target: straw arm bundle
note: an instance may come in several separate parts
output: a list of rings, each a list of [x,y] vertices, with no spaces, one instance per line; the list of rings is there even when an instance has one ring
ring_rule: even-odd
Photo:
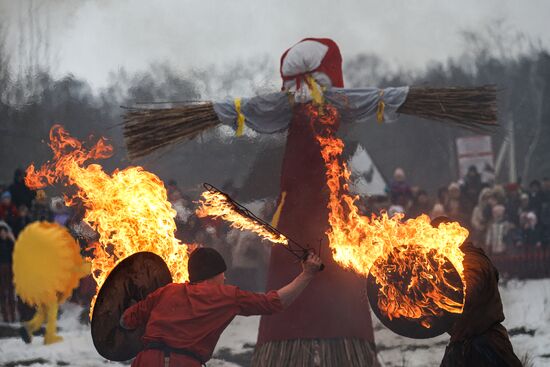
[[[130,159],[138,158],[149,154],[159,149],[175,143],[193,138],[202,132],[212,128],[221,123],[216,113],[212,102],[195,102],[186,105],[170,108],[127,108],[124,117],[124,135],[128,153]],[[428,87],[411,87],[404,103],[398,108],[396,112],[432,120],[450,123],[472,130],[484,130],[497,125],[496,90],[495,86],[482,86],[465,88],[459,87],[436,88]]]
[[[497,125],[496,86],[467,87],[461,87],[434,88],[432,87],[411,87],[404,103],[398,108],[397,112],[436,121],[453,123],[467,129],[482,130]]]
[[[202,132],[218,125],[220,122],[211,102],[200,102],[172,108],[157,108],[153,109],[145,108],[126,108],[126,112],[123,119],[124,131],[124,136],[129,158],[132,159],[147,155],[159,149],[183,140],[187,140],[193,138]]]

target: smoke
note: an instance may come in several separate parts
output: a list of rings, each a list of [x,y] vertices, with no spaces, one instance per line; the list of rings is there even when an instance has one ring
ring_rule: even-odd
[[[547,46],[550,42],[546,29],[546,14],[550,8],[550,3],[543,0],[531,2],[529,8],[512,0],[445,2],[433,0],[423,2],[379,1],[359,1],[335,2],[326,0],[290,1],[194,1],[170,0],[154,2],[144,0],[46,1],[31,0],[23,2],[0,0],[3,17],[9,24],[11,49],[17,49],[21,45],[31,48],[47,38],[51,62],[59,74],[71,73],[89,80],[94,87],[101,87],[109,83],[109,72],[122,68],[132,72],[145,69],[152,63],[168,62],[182,72],[192,69],[199,73],[207,71],[211,65],[222,67],[265,55],[270,61],[268,67],[275,76],[279,56],[287,48],[304,37],[330,37],[340,44],[345,61],[359,53],[379,54],[391,70],[423,68],[428,60],[442,61],[460,54],[463,45],[460,31],[464,29],[479,30],[496,19],[507,19],[511,27],[522,30],[528,36],[535,39],[540,38]]]

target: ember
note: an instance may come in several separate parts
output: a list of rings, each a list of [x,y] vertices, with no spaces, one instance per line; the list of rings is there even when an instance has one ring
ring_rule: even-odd
[[[112,147],[101,137],[91,148],[86,149],[81,142],[71,136],[59,125],[54,125],[50,132],[50,146],[54,154],[54,159],[46,163],[37,171],[32,163],[27,169],[25,181],[30,188],[36,189],[61,182],[67,185],[73,185],[78,189],[74,195],[64,197],[67,205],[81,204],[86,210],[83,220],[100,234],[98,242],[93,244],[92,274],[99,290],[110,271],[118,262],[139,251],[150,251],[162,257],[167,264],[175,282],[179,282],[187,280],[187,247],[182,245],[175,237],[176,226],[174,220],[176,213],[167,199],[167,194],[162,181],[156,176],[140,167],[129,167],[123,170],[116,170],[110,175],[104,172],[101,166],[97,164],[84,165],[90,160],[106,158],[112,155]],[[90,309],[92,315],[95,296]]]

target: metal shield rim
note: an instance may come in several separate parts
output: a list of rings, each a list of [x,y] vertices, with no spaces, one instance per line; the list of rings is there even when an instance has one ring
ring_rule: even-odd
[[[424,339],[433,338],[448,332],[459,315],[443,310],[443,316],[431,319],[434,322],[430,328],[425,328],[417,321],[404,318],[395,318],[391,320],[384,314],[380,310],[378,306],[378,298],[380,287],[377,283],[373,274],[370,270],[367,279],[367,294],[371,308],[381,323],[390,330],[395,333],[402,336],[415,339]],[[447,260],[458,277],[458,272],[452,263],[447,258]],[[461,290],[464,291],[464,284]],[[375,263],[379,260],[377,259]]]

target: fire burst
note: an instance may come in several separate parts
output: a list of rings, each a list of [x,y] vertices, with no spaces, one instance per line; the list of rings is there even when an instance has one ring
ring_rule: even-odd
[[[211,216],[217,218],[221,218],[231,223],[232,227],[242,230],[248,230],[255,233],[264,239],[274,243],[279,243],[284,245],[288,245],[288,239],[282,235],[268,230],[265,226],[242,214],[229,202],[227,197],[219,192],[206,191],[201,194],[200,206],[196,212],[197,216],[202,217]]]
[[[459,292],[458,286],[449,280],[451,270],[447,262],[447,258],[457,270],[465,287],[463,268],[463,254],[459,247],[468,236],[468,231],[456,223],[441,224],[438,228],[433,228],[428,217],[424,215],[403,222],[401,213],[390,218],[385,212],[379,217],[371,217],[361,216],[355,204],[356,198],[346,194],[348,187],[349,172],[345,164],[339,162],[344,145],[342,141],[334,136],[334,127],[338,121],[338,111],[331,105],[324,105],[321,111],[315,106],[310,105],[308,109],[312,124],[318,129],[317,138],[326,167],[327,184],[330,190],[330,196],[328,205],[330,229],[327,233],[334,260],[342,266],[365,276],[371,272],[380,286],[378,306],[390,319],[402,317],[421,320],[423,327],[430,327],[428,320],[430,316],[440,315],[442,309],[452,313],[462,313],[465,292]],[[456,299],[457,293],[463,299]],[[455,298],[448,296],[454,292]]]
[[[94,256],[92,260],[92,274],[99,290],[112,268],[120,261],[136,252],[149,251],[157,254],[162,257],[169,267],[174,281],[181,282],[188,279],[187,264],[187,247],[182,245],[174,236],[176,229],[175,220],[176,212],[168,201],[165,187],[158,177],[140,167],[129,167],[123,170],[116,170],[110,175],[104,172],[101,166],[97,164],[84,165],[88,160],[108,158],[112,155],[113,149],[102,137],[89,149],[85,148],[81,142],[71,136],[59,125],[54,125],[50,132],[50,146],[54,154],[54,159],[46,163],[38,171],[32,164],[27,168],[25,182],[30,188],[37,189],[60,182],[77,187],[77,192],[73,195],[64,197],[67,205],[81,204],[86,210],[83,220],[100,234],[98,242],[94,244]],[[95,296],[91,305],[90,316],[95,302]]]
[[[380,287],[377,307],[391,320],[402,317],[415,320],[426,328],[430,328],[432,317],[442,316],[442,310],[456,314],[462,313],[464,303],[466,286],[462,261],[464,256],[459,247],[468,236],[468,231],[457,223],[444,223],[435,228],[431,225],[428,215],[424,215],[402,222],[403,215],[399,214],[390,218],[386,213],[371,218],[361,215],[355,205],[357,198],[347,194],[350,174],[345,164],[339,161],[345,144],[335,136],[339,119],[338,110],[331,105],[317,106],[310,104],[305,106],[310,117],[311,126],[316,130],[316,136],[326,168],[327,183],[330,193],[328,205],[330,229],[327,233],[334,260],[341,266],[366,277],[372,274]],[[240,214],[222,194],[205,191],[197,215],[202,216],[216,216],[228,221],[236,228],[250,230],[275,243],[283,243],[263,226]]]

